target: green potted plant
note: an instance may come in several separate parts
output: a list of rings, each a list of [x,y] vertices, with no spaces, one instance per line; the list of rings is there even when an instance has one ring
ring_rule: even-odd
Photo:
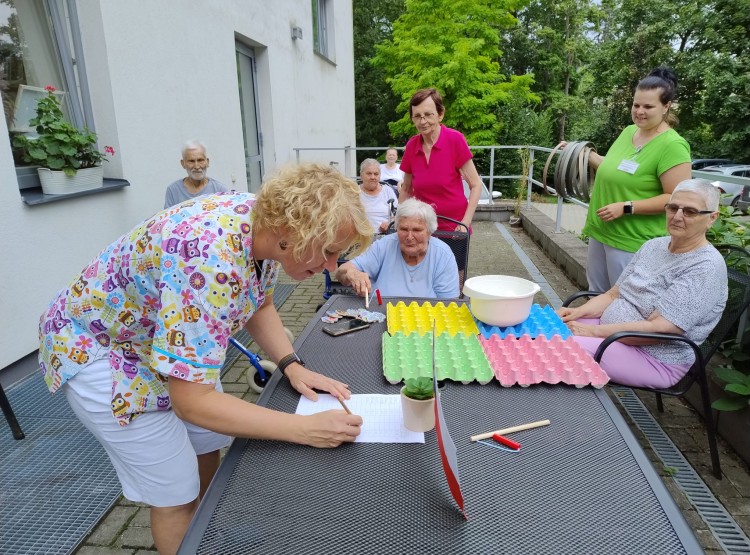
[[[431,430],[435,427],[434,398],[434,388],[432,378],[424,377],[405,379],[405,384],[401,390],[401,402],[404,426],[409,430],[417,432],[425,432]]]
[[[106,155],[114,155],[114,149],[110,146],[106,146],[103,153],[96,148],[97,135],[87,129],[79,130],[65,119],[53,86],[49,85],[44,88],[48,94],[37,102],[36,115],[29,123],[35,128],[37,136],[31,137],[24,135],[15,136],[13,146],[20,149],[24,162],[39,166],[38,172],[44,194],[64,194],[101,187],[103,181],[102,162],[106,160]]]

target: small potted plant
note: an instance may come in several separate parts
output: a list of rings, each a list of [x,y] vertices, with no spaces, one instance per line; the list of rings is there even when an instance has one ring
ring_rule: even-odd
[[[97,135],[87,129],[79,130],[65,119],[53,86],[49,85],[44,88],[48,94],[37,102],[36,115],[29,123],[35,128],[37,136],[31,137],[20,135],[14,138],[13,145],[20,149],[24,162],[39,166],[38,172],[44,194],[64,194],[101,187],[103,181],[102,162],[106,160],[106,154],[114,155],[114,149],[110,146],[106,146],[103,153],[96,148]]]
[[[425,432],[431,430],[435,427],[434,398],[434,392],[433,379],[428,377],[417,377],[419,378],[406,379],[405,384],[401,390],[401,402],[404,426],[411,431],[420,432]]]

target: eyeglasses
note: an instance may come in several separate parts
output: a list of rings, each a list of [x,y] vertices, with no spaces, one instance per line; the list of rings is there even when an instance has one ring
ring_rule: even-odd
[[[714,212],[710,210],[698,210],[694,208],[688,207],[683,207],[676,204],[669,203],[664,206],[666,213],[670,215],[675,215],[681,209],[685,218],[694,218],[700,215],[710,214]]]
[[[417,114],[413,114],[411,118],[413,122],[418,122],[423,120],[428,121],[432,119],[437,115],[433,112],[429,112],[422,115]]]

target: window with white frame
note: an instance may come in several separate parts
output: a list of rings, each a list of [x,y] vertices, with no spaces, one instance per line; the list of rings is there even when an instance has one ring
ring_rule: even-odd
[[[45,93],[44,86],[51,85],[59,91],[65,116],[77,127],[95,129],[85,71],[75,0],[3,0],[0,4],[0,94],[2,98],[4,115],[11,137],[18,133],[29,133],[28,120],[34,117],[36,109],[36,100]],[[14,151],[14,159],[17,166],[25,165]]]
[[[335,61],[333,13],[333,0],[312,0],[313,29],[313,43],[314,51],[332,61]]]

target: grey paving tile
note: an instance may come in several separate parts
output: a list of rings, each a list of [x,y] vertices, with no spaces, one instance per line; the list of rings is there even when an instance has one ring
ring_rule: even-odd
[[[136,551],[131,548],[110,547],[85,545],[75,552],[78,555],[133,555]]]
[[[150,527],[150,508],[139,508],[138,512],[137,512],[129,523],[130,526],[135,527]]]
[[[86,545],[108,546],[113,544],[136,513],[143,510],[148,511],[148,509],[142,509],[138,507],[130,505],[119,505],[114,507],[104,519],[99,524],[86,541]]]
[[[154,547],[153,540],[150,527],[134,527],[132,526],[125,529],[120,537],[119,542],[123,547],[131,548],[135,549],[142,548],[150,549]]]

